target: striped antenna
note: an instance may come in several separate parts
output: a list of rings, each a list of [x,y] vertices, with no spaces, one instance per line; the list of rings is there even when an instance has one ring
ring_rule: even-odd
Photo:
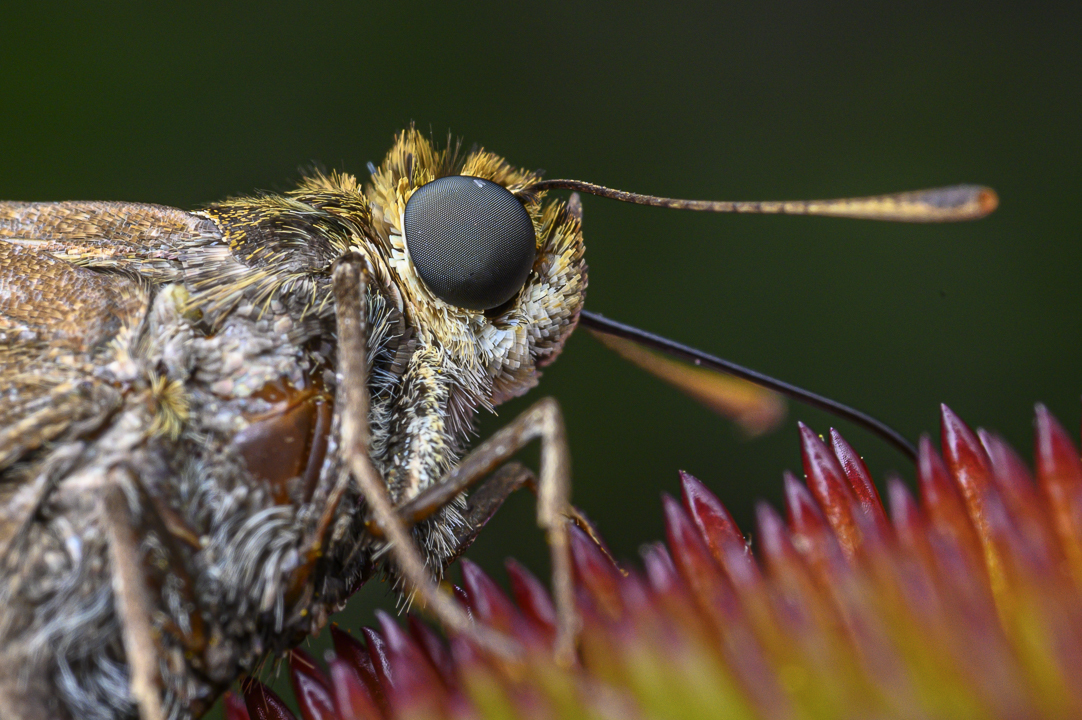
[[[541,180],[526,189],[535,192],[556,189],[567,189],[636,204],[674,209],[725,213],[776,214],[822,216],[906,222],[946,222],[975,220],[987,215],[998,207],[998,197],[992,188],[975,185],[961,185],[865,197],[802,201],[772,201],[756,202],[691,200],[661,197],[617,190],[582,181],[566,179]]]

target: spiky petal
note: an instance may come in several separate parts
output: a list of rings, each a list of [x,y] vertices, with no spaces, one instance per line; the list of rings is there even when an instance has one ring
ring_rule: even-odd
[[[523,652],[515,661],[491,657],[462,636],[445,641],[414,617],[408,633],[386,614],[379,615],[380,630],[363,629],[363,642],[333,629],[336,651],[327,681],[306,655],[295,652],[293,676],[303,719],[318,718],[709,718],[1061,718],[1082,716],[1082,467],[1077,450],[1047,410],[1038,406],[1036,479],[1003,440],[989,431],[974,431],[943,407],[942,458],[926,436],[919,443],[917,478],[920,502],[899,478],[887,482],[888,514],[862,460],[835,430],[826,443],[808,427],[800,426],[805,480],[785,473],[785,515],[759,504],[756,556],[720,501],[696,478],[681,472],[681,501],[663,496],[667,543],[644,549],[643,570],[619,568],[586,532],[571,530],[578,608],[583,618],[578,663],[568,669],[552,659],[555,618],[552,599],[539,580],[513,561],[507,565],[514,602],[475,564],[463,562],[464,588],[456,591],[477,621],[518,640]],[[243,687],[251,718],[283,719],[285,705],[254,682]],[[235,697],[226,704],[228,720],[246,720]]]

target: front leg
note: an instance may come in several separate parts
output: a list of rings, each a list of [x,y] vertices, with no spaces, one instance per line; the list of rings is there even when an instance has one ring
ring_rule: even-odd
[[[589,533],[589,527],[570,504],[570,459],[562,415],[557,402],[549,397],[536,403],[476,448],[438,482],[397,509],[398,517],[411,524],[418,522],[447,504],[469,487],[485,478],[532,440],[541,439],[540,480],[536,483],[538,524],[545,532],[551,555],[553,589],[557,614],[556,658],[565,665],[572,662],[579,623],[575,609],[568,520],[577,520]],[[531,483],[533,475],[524,475],[513,469],[493,476],[495,484],[480,514],[492,512],[511,491]],[[470,535],[462,539],[466,546],[474,538]]]
[[[102,506],[108,539],[110,567],[114,600],[130,675],[130,691],[139,708],[142,720],[165,720],[161,704],[161,679],[159,669],[159,654],[151,621],[151,605],[134,528],[134,519],[121,486],[120,471],[114,471],[110,476],[110,483],[103,491]]]
[[[518,655],[518,648],[504,636],[476,626],[453,597],[439,589],[407,527],[394,508],[387,487],[368,456],[367,447],[369,435],[369,399],[367,385],[365,292],[371,272],[362,255],[352,254],[344,257],[336,264],[333,274],[333,291],[335,296],[338,340],[338,369],[344,403],[341,413],[341,441],[347,465],[381,534],[387,537],[391,560],[401,576],[445,627],[454,632],[469,635],[483,646],[502,655],[513,656]]]

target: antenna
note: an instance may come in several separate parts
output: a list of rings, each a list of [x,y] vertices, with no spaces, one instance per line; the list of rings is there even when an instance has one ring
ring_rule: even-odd
[[[998,197],[992,188],[976,185],[959,185],[873,196],[819,200],[749,202],[739,201],[712,201],[669,198],[622,191],[587,182],[569,179],[540,180],[526,189],[532,192],[566,189],[630,203],[671,209],[726,213],[805,215],[906,222],[952,222],[980,219],[998,207]],[[668,339],[584,310],[580,313],[580,322],[595,331],[627,339],[674,357],[746,380],[834,414],[869,430],[916,462],[916,449],[905,437],[884,423],[865,413],[830,399]]]
[[[906,222],[948,222],[974,220],[989,215],[998,205],[998,197],[992,188],[975,185],[960,185],[866,197],[800,201],[767,201],[759,202],[691,200],[662,197],[622,191],[587,182],[567,179],[541,180],[528,187],[528,191],[537,192],[555,189],[566,189],[595,195],[629,203],[674,209],[724,213],[773,214],[822,216]]]

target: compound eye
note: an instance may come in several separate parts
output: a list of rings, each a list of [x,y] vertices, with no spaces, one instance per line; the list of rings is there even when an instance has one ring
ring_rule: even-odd
[[[498,184],[478,178],[463,176],[448,176],[433,181],[417,189],[406,204],[403,219],[405,239],[413,264],[424,283],[435,296],[450,304],[472,310],[486,310],[502,305],[513,297],[525,283],[534,262],[536,250],[536,236],[529,214],[512,193]]]

